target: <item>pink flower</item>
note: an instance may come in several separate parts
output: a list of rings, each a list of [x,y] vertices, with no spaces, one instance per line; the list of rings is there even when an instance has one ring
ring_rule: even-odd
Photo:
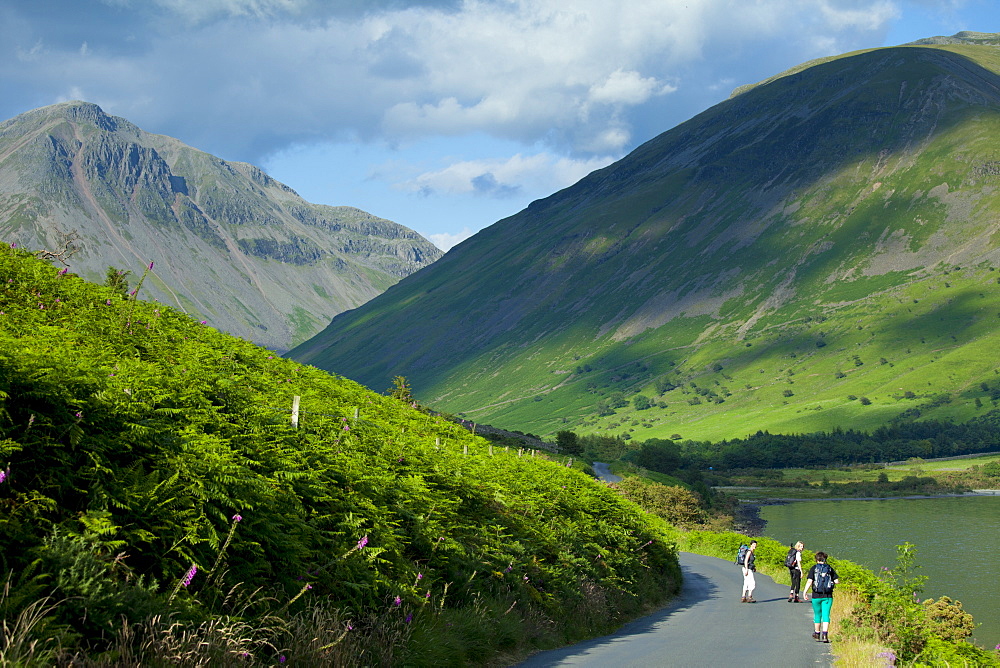
[[[9,469],[7,470],[0,470],[0,483],[3,483],[6,479],[8,475]]]
[[[232,520],[237,523],[241,521],[243,519],[241,515],[237,513],[232,516]]]
[[[361,549],[365,547],[368,543],[368,535],[365,535],[363,538],[358,541],[356,550],[357,549]]]
[[[152,260],[149,264],[149,270],[152,270],[154,265],[154,263]]]
[[[398,608],[401,604],[401,597],[397,595],[394,600],[393,605]]]
[[[192,564],[192,565],[185,575],[182,585],[186,587],[190,585],[198,570],[196,565]]]

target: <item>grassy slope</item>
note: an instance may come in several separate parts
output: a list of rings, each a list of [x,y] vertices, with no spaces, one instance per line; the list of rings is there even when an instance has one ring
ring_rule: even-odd
[[[89,641],[115,634],[120,614],[139,624],[154,614],[218,615],[223,595],[233,586],[262,587],[277,603],[254,614],[288,614],[303,606],[335,606],[369,638],[367,652],[387,642],[376,619],[414,614],[413,633],[398,634],[397,661],[420,639],[429,663],[448,655],[453,660],[482,661],[497,651],[516,651],[610,628],[622,617],[669,593],[680,582],[671,530],[583,474],[535,457],[497,450],[457,426],[338,377],[284,359],[155,304],[134,301],[55,269],[22,251],[0,248],[0,460],[9,466],[0,486],[0,565],[30,590],[34,581],[58,598],[69,597],[59,613]],[[68,541],[97,571],[89,581],[61,559]],[[291,428],[289,416],[293,396],[301,396],[299,428]],[[200,573],[187,588],[176,585],[193,563]],[[95,599],[93,578],[119,594]],[[516,611],[497,627],[494,616],[516,604]],[[267,655],[266,647],[250,647],[255,657]]]
[[[992,139],[1000,130],[998,107],[988,95],[975,100],[979,87],[988,92],[1000,66],[995,48],[954,45],[863,52],[812,67],[742,94],[639,148],[629,157],[476,236],[423,272],[333,323],[326,333],[293,351],[292,355],[366,380],[406,374],[423,401],[486,422],[546,435],[560,429],[708,439],[746,435],[754,431],[801,432],[841,425],[873,427],[918,404],[928,417],[965,419],[976,413],[975,399],[990,396],[978,384],[998,380],[988,355],[1000,308],[992,221],[1000,203],[990,166],[1000,159]],[[665,406],[639,412],[627,407],[598,420],[595,405],[615,392],[650,395]],[[682,387],[657,397],[653,383],[663,378]],[[699,389],[726,403],[689,403]],[[951,403],[928,408],[930,397],[949,394]],[[947,91],[938,82],[955,80],[968,87]],[[865,407],[848,396],[870,398]],[[917,399],[896,399],[909,390]]]

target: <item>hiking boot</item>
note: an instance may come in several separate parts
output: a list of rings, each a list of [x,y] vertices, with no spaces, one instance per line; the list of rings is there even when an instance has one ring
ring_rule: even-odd
[[[830,643],[827,632],[823,632],[822,635],[821,641],[824,643]]]
[[[743,603],[747,602],[747,598],[748,597],[744,596],[742,597],[741,598],[741,602]]]
[[[798,603],[802,602],[802,600],[799,596],[795,596],[793,601],[794,603]]]
[[[758,602],[751,596],[746,599],[746,602],[750,603],[754,603]]]
[[[814,640],[819,641],[821,640],[821,634],[818,632],[814,632],[813,631],[812,636]]]
[[[790,595],[787,600],[787,602],[791,603],[794,602],[794,599],[792,595]]]

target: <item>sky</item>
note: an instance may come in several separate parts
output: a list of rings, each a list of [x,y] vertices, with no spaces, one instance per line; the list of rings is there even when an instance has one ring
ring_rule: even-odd
[[[1000,4],[995,0],[495,0],[0,0],[0,120],[53,103],[79,99],[94,103],[150,132],[168,135],[227,160],[253,162],[313,203],[352,206],[412,228],[445,250],[478,231],[573,183],[729,96],[735,87],[756,82],[813,58],[967,31],[1000,32]]]

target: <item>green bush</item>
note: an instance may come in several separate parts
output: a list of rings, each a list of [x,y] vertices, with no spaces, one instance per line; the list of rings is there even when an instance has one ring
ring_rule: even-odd
[[[516,449],[499,449],[449,421],[317,369],[300,365],[164,307],[76,278],[18,250],[0,248],[0,459],[6,467],[0,485],[0,566],[19,589],[3,599],[12,619],[49,595],[52,622],[81,640],[80,652],[94,652],[116,643],[116,653],[143,641],[113,635],[124,620],[165,642],[175,621],[184,638],[220,638],[251,623],[256,644],[239,646],[262,661],[294,621],[313,613],[357,627],[344,643],[367,633],[369,652],[387,645],[382,632],[392,635],[395,661],[406,655],[408,644],[445,618],[466,620],[441,627],[470,657],[498,651],[512,636],[487,617],[502,606],[521,630],[516,643],[552,643],[604,631],[677,589],[680,578],[672,529],[580,472]],[[292,397],[300,397],[298,425],[291,424]],[[257,591],[234,610],[234,595]]]

